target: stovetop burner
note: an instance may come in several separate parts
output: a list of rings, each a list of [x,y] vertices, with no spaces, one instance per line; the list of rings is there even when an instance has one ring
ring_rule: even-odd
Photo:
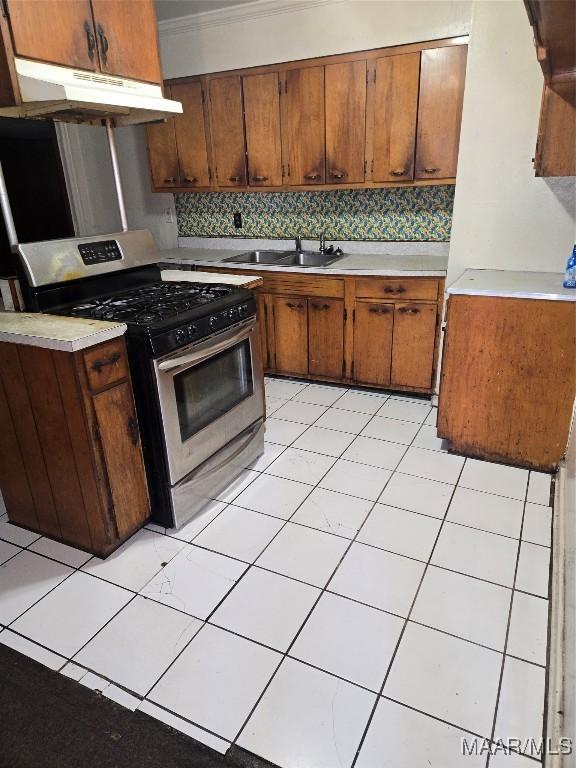
[[[176,317],[203,305],[208,305],[233,293],[237,290],[235,286],[191,283],[184,282],[160,282],[123,291],[106,296],[92,299],[79,304],[66,307],[66,314],[70,316],[124,322],[141,326],[149,326],[160,321],[165,321]]]

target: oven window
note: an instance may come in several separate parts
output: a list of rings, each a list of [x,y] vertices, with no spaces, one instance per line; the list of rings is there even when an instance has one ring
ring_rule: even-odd
[[[250,349],[250,344],[247,340],[173,377],[181,437],[183,442],[208,425],[225,414],[242,401],[254,393]]]

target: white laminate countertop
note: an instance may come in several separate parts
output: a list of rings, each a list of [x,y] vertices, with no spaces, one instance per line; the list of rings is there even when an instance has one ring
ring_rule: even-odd
[[[576,289],[567,289],[562,286],[564,277],[562,273],[468,269],[452,284],[446,289],[449,295],[468,295],[487,296],[503,298],[515,298],[566,301],[576,301]]]
[[[111,322],[38,313],[6,312],[0,312],[0,342],[7,342],[69,352],[74,352],[125,334],[126,325],[122,323]]]
[[[436,277],[445,277],[447,268],[447,255],[395,255],[383,253],[373,253],[365,254],[357,253],[346,255],[332,264],[325,267],[305,267],[258,265],[225,261],[230,257],[246,252],[246,248],[235,250],[222,250],[199,248],[181,248],[160,251],[160,263],[169,263],[215,267],[219,266],[228,269],[247,269],[265,272],[276,271],[286,271],[307,274],[348,275],[362,275]]]

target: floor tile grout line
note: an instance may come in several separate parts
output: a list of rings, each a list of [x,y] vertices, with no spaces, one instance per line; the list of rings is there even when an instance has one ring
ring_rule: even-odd
[[[350,768],[354,768],[356,764],[367,735],[373,720],[379,702],[382,696],[389,676],[409,622],[411,614],[417,599],[430,564],[438,541],[442,532],[442,530],[460,478],[466,464],[466,459],[460,469],[457,482],[454,487],[441,524],[437,534],[427,562],[425,566],[410,606],[409,610],[389,663],[385,677],[374,704],[363,732]]]
[[[323,596],[328,591],[328,587],[335,574],[346,556],[351,549],[362,527],[372,512],[377,502],[375,500],[371,506],[353,538],[349,543],[331,574],[311,608],[293,639],[287,649],[281,661],[270,678],[242,725],[235,737],[232,743],[236,744],[248,722],[256,710],[261,700],[262,700],[281,666],[289,655],[290,651],[294,645],[313,612]],[[381,495],[394,474],[394,470],[385,482],[380,494]],[[401,462],[409,446],[408,445],[397,465]],[[323,478],[317,482],[316,488],[318,487]],[[298,507],[291,517],[294,516],[300,507]],[[373,415],[367,424],[375,417]]]
[[[178,719],[201,730],[202,731],[226,742],[231,746],[231,742],[230,738],[223,736],[178,713],[148,698],[145,697],[141,699],[141,703],[147,703],[159,708],[168,714],[172,715]],[[136,711],[140,711],[144,714],[148,714],[138,707]]]

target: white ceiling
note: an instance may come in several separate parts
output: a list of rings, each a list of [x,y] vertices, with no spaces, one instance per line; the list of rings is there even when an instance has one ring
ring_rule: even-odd
[[[254,0],[156,0],[157,16],[159,21],[200,13],[206,11],[214,10],[241,5]]]

